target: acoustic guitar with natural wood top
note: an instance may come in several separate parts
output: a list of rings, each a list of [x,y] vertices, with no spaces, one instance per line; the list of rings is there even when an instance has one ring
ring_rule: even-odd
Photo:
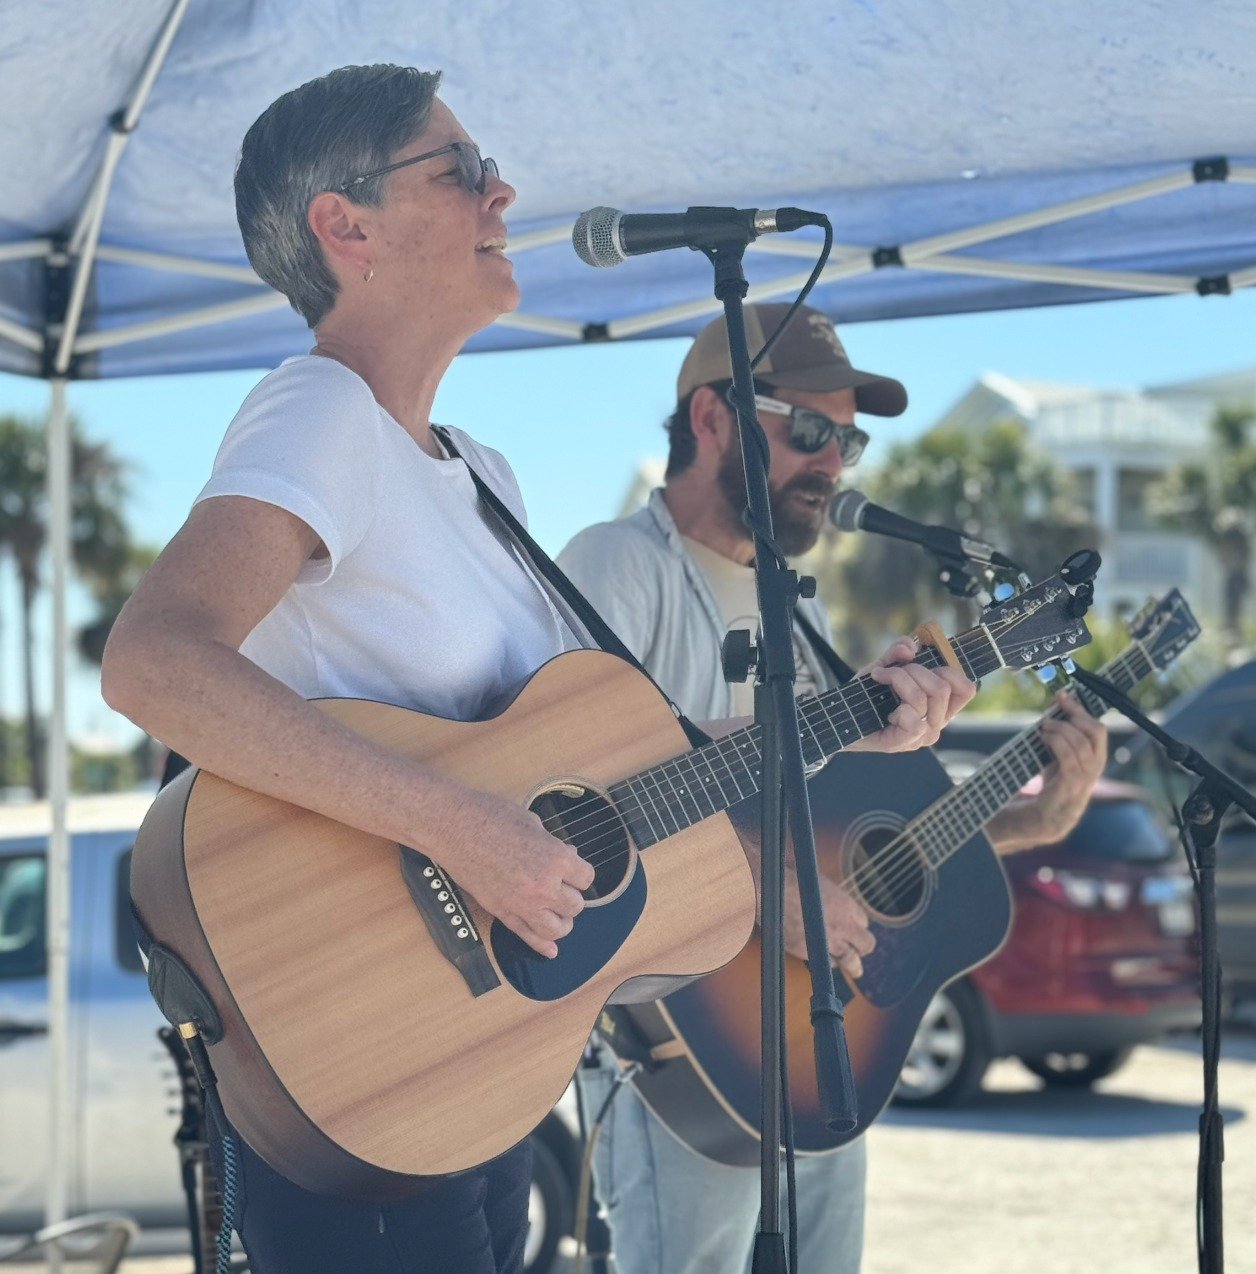
[[[760,730],[754,725],[694,748],[665,698],[648,678],[616,656],[589,650],[563,654],[536,671],[501,715],[477,722],[455,722],[387,704],[347,699],[316,701],[334,719],[446,776],[526,806],[597,869],[585,906],[553,960],[540,956],[466,896],[433,858],[192,768],[161,791],[139,831],[132,859],[131,900],[151,943],[149,980],[161,1004],[174,980],[199,996],[198,1020],[229,1120],[271,1167],[307,1189],[361,1199],[386,1200],[487,1161],[526,1137],[560,1098],[605,1003],[648,1001],[728,962],[744,947],[755,923],[755,889],[742,845],[726,811],[760,789]],[[1090,640],[1068,582],[1058,575],[983,613],[982,624],[917,658],[929,667],[954,658],[974,681],[1002,666],[1030,667],[1067,654]],[[863,675],[842,688],[800,700],[805,759],[814,763],[883,728],[899,701],[886,687]]]

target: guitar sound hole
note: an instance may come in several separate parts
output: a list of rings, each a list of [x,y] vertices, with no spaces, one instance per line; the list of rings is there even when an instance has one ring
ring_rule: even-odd
[[[918,849],[907,841],[899,839],[899,832],[889,828],[871,828],[861,837],[855,849],[851,864],[862,900],[868,909],[888,918],[901,918],[912,914],[923,903],[928,887],[928,872]]]
[[[611,802],[596,792],[583,790],[576,796],[574,787],[546,791],[532,801],[530,808],[541,820],[550,833],[576,848],[581,857],[595,868],[595,881],[582,895],[589,902],[605,899],[618,891],[630,873],[633,862],[633,849],[624,824]]]

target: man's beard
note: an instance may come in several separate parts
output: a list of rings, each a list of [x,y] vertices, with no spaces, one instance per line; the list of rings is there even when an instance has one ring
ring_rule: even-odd
[[[794,494],[815,495],[827,500],[834,494],[835,484],[821,474],[801,473],[779,489],[769,486],[770,505],[776,542],[785,556],[798,556],[810,550],[817,541],[824,522],[825,504],[815,510],[802,508],[790,499]],[[748,534],[741,516],[746,506],[745,480],[740,448],[733,437],[721,458],[717,474],[717,483],[732,517],[741,531]]]

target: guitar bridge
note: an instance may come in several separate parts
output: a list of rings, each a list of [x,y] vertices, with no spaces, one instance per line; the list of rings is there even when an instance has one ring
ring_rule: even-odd
[[[408,846],[399,845],[401,872],[409,893],[442,955],[457,969],[475,998],[501,985],[481,938],[454,884],[428,856]]]

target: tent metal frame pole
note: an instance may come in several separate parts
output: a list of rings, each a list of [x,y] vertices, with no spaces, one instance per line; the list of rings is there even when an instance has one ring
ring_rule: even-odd
[[[193,328],[206,327],[214,324],[287,307],[287,298],[278,293],[268,290],[263,295],[188,312],[172,317],[112,329],[91,331],[79,337],[75,347],[75,354],[91,353]]]
[[[263,288],[268,287],[250,267],[235,265],[144,250],[98,245],[96,252],[96,260],[194,276],[227,280]]]
[[[613,320],[606,325],[609,337],[613,339],[635,335],[657,328],[713,314],[722,307],[706,298],[674,305],[629,318]],[[774,297],[784,292],[800,290],[810,276],[810,270],[755,284],[748,290],[746,301],[750,303]],[[868,256],[849,262],[844,261],[828,267],[823,271],[817,283],[830,282],[871,272],[873,268]]]
[[[1251,270],[1216,279],[1025,262],[952,254],[953,249],[972,246],[1181,190],[1201,182],[1200,168],[1225,164],[1224,160],[1204,161],[1170,174],[1022,214],[893,247],[878,248],[839,244],[820,281],[829,284],[890,266],[949,274],[1150,295],[1232,291],[1256,284],[1256,273]],[[115,132],[72,240],[81,246],[71,307],[54,370],[64,373],[72,357],[282,308],[283,299],[273,294],[205,307],[165,319],[76,334],[94,260],[267,287],[249,267],[98,243],[105,198],[120,154],[159,69],[151,60],[130,109],[115,116]],[[711,300],[700,298],[600,324],[520,312],[498,318],[497,325],[574,342],[625,339],[716,312]],[[513,237],[510,247],[517,253],[565,243],[571,231],[569,222]],[[809,259],[815,251],[810,241],[765,239],[748,246],[759,255]],[[807,276],[799,272],[754,284],[747,299],[762,300],[796,290]],[[41,347],[40,336],[0,317],[0,337],[32,351]],[[39,256],[51,243],[45,239],[0,247],[0,260]],[[176,0],[153,54],[163,56],[188,0]],[[1223,180],[1256,183],[1256,165],[1225,167]]]
[[[65,374],[69,368],[87,294],[105,211],[117,166],[135,129],[188,6],[190,0],[174,0],[145,62],[128,104],[113,116],[105,155],[70,241],[68,250],[75,261],[75,275],[65,321],[53,369],[59,374]]]
[[[578,343],[582,341],[585,328],[584,324],[576,320],[557,319],[520,312],[514,312],[500,316],[494,321],[494,325],[513,329],[529,331],[566,338]]]
[[[97,173],[69,241],[69,251],[76,257],[84,255],[84,247],[91,233],[91,223],[106,203],[116,168],[131,134],[135,129],[184,16],[190,0],[172,0],[166,18],[157,34],[133,87],[129,99],[110,120],[112,131],[104,159]]]
[[[568,222],[549,228],[508,236],[508,247],[510,252],[514,254],[539,248],[570,243],[574,222]]]
[[[910,268],[933,272],[1068,285],[1082,287],[1092,286],[1125,292],[1144,292],[1154,294],[1190,293],[1196,291],[1197,279],[1183,276],[1097,270],[1084,268],[1007,262],[948,255],[940,255],[907,263]]]
[[[70,1045],[70,978],[69,955],[71,857],[67,815],[69,792],[69,765],[67,697],[68,632],[66,612],[70,527],[71,449],[66,377],[58,376],[51,380],[51,406],[48,427],[47,495],[49,512],[53,646],[52,698],[47,749],[48,790],[52,819],[47,868],[47,941],[49,997],[50,1133],[46,1207],[47,1225],[65,1220],[68,1210],[68,1179],[66,1169],[73,1151],[74,1108],[73,1061]]]
[[[1193,167],[1159,177],[1022,214],[882,250],[843,245],[837,250],[841,255],[820,275],[819,284],[855,277],[886,265],[942,273],[1161,295],[1199,292],[1199,278],[1146,272],[1126,272],[951,255],[951,250],[987,242],[1181,190],[1199,183]],[[607,339],[621,339],[713,313],[717,307],[703,300],[678,304],[605,324]],[[804,242],[761,240],[749,246],[762,254],[802,258],[814,255],[814,247]],[[757,284],[751,290],[748,300],[758,300],[800,288],[807,276],[800,273]],[[1228,168],[1228,180],[1256,181],[1256,166]],[[1229,288],[1251,285],[1254,271],[1229,276]]]
[[[71,447],[66,382],[72,374],[72,355],[82,315],[108,196],[119,159],[138,121],[186,10],[189,0],[173,0],[162,28],[146,57],[129,104],[114,115],[106,154],[67,247],[51,244],[46,277],[50,279],[73,262],[74,273],[67,298],[47,296],[46,374],[52,381],[52,406],[49,425],[48,491],[53,615],[52,706],[48,745],[51,821],[48,872],[49,1015],[50,1085],[50,1158],[46,1187],[45,1224],[66,1220],[68,1205],[68,1170],[74,1150],[73,1103],[73,1060],[70,1047],[70,987],[68,945],[72,869],[68,828],[69,770],[68,731],[68,659],[67,590],[70,537]],[[62,1261],[54,1248],[50,1268],[60,1270]]]
[[[0,336],[25,349],[38,353],[44,349],[45,342],[42,336],[37,332],[14,323],[0,316]]]
[[[16,242],[0,245],[0,262],[31,259],[38,259],[47,256],[53,245],[53,240],[48,237],[36,240]]]
[[[1189,187],[1195,183],[1190,170],[1181,172],[1049,206],[1035,211],[932,237],[901,246],[902,256],[928,256],[1008,236],[1028,230],[1041,228]]]

